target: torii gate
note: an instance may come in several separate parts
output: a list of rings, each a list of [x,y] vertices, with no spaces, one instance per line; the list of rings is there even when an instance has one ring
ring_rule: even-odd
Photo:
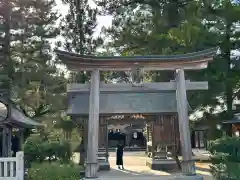
[[[99,114],[102,110],[102,107],[99,107],[100,92],[129,92],[134,91],[149,92],[149,90],[162,91],[176,91],[177,108],[179,123],[181,145],[181,149],[183,157],[182,169],[182,173],[186,175],[195,175],[195,169],[194,162],[192,159],[192,153],[190,139],[187,98],[186,94],[186,90],[199,90],[204,89],[205,91],[208,87],[207,82],[194,82],[186,81],[184,71],[187,70],[197,70],[206,68],[209,62],[216,53],[216,48],[212,48],[203,51],[181,55],[165,56],[142,56],[124,57],[118,56],[104,57],[86,56],[57,50],[56,52],[58,56],[67,66],[69,70],[76,71],[91,71],[91,77],[90,84],[72,84],[69,90],[73,91],[90,92],[89,103],[89,109],[88,134],[87,157],[85,174],[87,178],[94,179],[97,177],[98,163],[98,159],[97,155],[98,149],[99,123]],[[170,82],[152,83],[143,83],[140,87],[136,87],[131,84],[108,84],[100,83],[100,71],[129,71],[137,68],[141,68],[145,71],[154,70],[171,70],[176,72],[176,79]],[[118,109],[114,109],[117,113]]]

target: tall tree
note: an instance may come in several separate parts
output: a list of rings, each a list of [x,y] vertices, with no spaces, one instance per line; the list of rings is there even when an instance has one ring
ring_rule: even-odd
[[[179,54],[196,51],[211,47],[216,45],[213,33],[210,33],[203,23],[203,15],[201,11],[201,2],[197,1],[128,1],[120,1],[116,2],[110,1],[104,1],[98,0],[99,5],[106,6],[104,9],[104,13],[110,13],[114,16],[112,27],[108,28],[104,30],[106,36],[111,37],[108,46],[113,47],[122,55],[137,55]],[[173,72],[161,72],[155,71],[147,74],[148,80],[157,81],[168,81],[174,79],[174,75]],[[171,14],[170,8],[177,5],[176,13]],[[118,74],[122,79],[126,79],[126,74],[122,73]],[[152,5],[157,2],[157,6]],[[175,18],[176,21],[171,21]]]
[[[20,19],[15,17],[15,15],[19,13],[20,10],[14,10],[13,7],[14,1],[12,0],[4,0],[0,2],[0,39],[1,45],[0,49],[1,61],[1,90],[2,95],[7,98],[11,98],[11,85],[13,77],[14,71],[14,66],[13,62],[11,58],[11,47],[12,37],[11,30],[16,30],[17,26],[16,27],[16,22]]]
[[[232,56],[231,52],[237,48],[239,48],[239,42],[240,32],[238,27],[240,20],[240,6],[239,2],[235,1],[228,0],[224,0],[218,1],[212,0],[210,1],[204,1],[204,8],[206,16],[206,24],[210,29],[218,34],[218,40],[217,42],[220,48],[220,53],[217,60],[212,64],[211,69],[210,76],[215,77],[216,80],[222,84],[222,93],[218,96],[223,100],[223,105],[226,105],[226,116],[223,117],[230,120],[233,116],[233,100],[239,93],[239,85],[240,81],[239,70],[239,62],[235,60],[237,58]]]
[[[62,0],[69,8],[67,15],[63,19],[61,25],[61,34],[64,39],[63,48],[68,51],[84,55],[92,55],[96,54],[97,49],[102,42],[101,38],[94,38],[94,32],[97,25],[97,16],[98,10],[94,8],[91,8],[89,4],[88,5],[88,0]],[[83,83],[89,80],[90,76],[88,72],[71,72],[70,81]],[[79,163],[83,165],[85,160],[84,146],[84,142],[82,137],[80,148],[80,161]],[[72,123],[71,121],[65,121],[65,123]],[[64,123],[60,124],[64,126]]]
[[[57,71],[56,64],[53,59],[52,53],[51,39],[56,38],[59,33],[58,29],[55,25],[55,23],[58,18],[57,13],[53,11],[54,6],[56,5],[54,0],[27,0],[23,5],[23,12],[22,10],[23,17],[19,23],[19,30],[22,30],[16,36],[16,41],[12,51],[12,58],[18,63],[14,79],[14,87],[17,93],[15,95],[15,100],[19,103],[29,116],[34,117],[39,117],[51,112],[51,113],[56,112],[56,107],[61,108],[62,101],[61,103],[63,93],[65,89],[64,86],[64,77]]]
[[[64,77],[57,72],[56,66],[56,62],[53,62],[52,55],[52,50],[50,40],[52,38],[57,38],[58,30],[55,26],[55,22],[58,18],[56,12],[52,11],[55,4],[53,0],[13,0],[7,1],[3,0],[0,4],[1,13],[0,30],[1,39],[3,43],[4,66],[1,70],[5,71],[9,78],[8,89],[12,88],[12,99],[17,102],[25,110],[26,114],[32,117],[41,116],[47,113],[51,110],[53,110],[53,103],[61,105],[58,95],[62,95],[64,91],[63,85],[64,83]]]
[[[64,40],[63,48],[68,51],[78,53],[84,55],[91,55],[96,54],[97,47],[102,43],[102,39],[94,37],[95,29],[97,25],[97,17],[98,9],[90,7],[87,0],[63,0],[63,3],[67,4],[69,8],[68,14],[63,18],[61,25],[62,29],[61,34],[63,36]],[[72,78],[76,81],[84,83],[84,82],[89,80],[89,74],[85,72],[80,72],[78,73],[72,73]]]

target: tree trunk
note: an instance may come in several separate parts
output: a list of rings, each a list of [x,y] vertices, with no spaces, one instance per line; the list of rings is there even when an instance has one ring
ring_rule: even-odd
[[[233,112],[232,108],[233,102],[233,93],[231,69],[231,61],[230,57],[231,53],[231,43],[230,38],[231,28],[231,24],[227,23],[226,28],[226,33],[223,50],[223,56],[226,62],[226,82],[225,80],[226,85],[226,89],[225,94],[226,98],[227,110],[227,116],[228,120],[229,120],[233,118]],[[232,131],[231,126],[227,126],[226,129],[226,133],[230,136],[232,136]]]
[[[79,165],[84,166],[85,160],[85,154],[84,141],[83,136],[81,141],[80,148],[80,154]]]

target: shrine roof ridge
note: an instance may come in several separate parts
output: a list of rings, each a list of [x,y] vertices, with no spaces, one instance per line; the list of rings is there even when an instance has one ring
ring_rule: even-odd
[[[216,53],[218,48],[216,47],[212,48],[211,48],[200,51],[190,53],[175,55],[156,55],[128,56],[100,56],[86,55],[82,55],[70,52],[68,52],[60,50],[55,50],[56,54],[58,55],[60,59],[67,58],[71,60],[72,61],[112,61],[116,60],[121,61],[165,61],[193,60],[199,60],[208,58],[212,58]],[[65,61],[67,60],[65,59],[64,59]]]

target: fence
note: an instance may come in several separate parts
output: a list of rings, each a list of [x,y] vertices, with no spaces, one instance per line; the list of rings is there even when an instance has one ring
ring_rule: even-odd
[[[16,155],[16,157],[1,157],[0,160],[0,180],[24,180],[24,153],[22,152],[17,152]]]

